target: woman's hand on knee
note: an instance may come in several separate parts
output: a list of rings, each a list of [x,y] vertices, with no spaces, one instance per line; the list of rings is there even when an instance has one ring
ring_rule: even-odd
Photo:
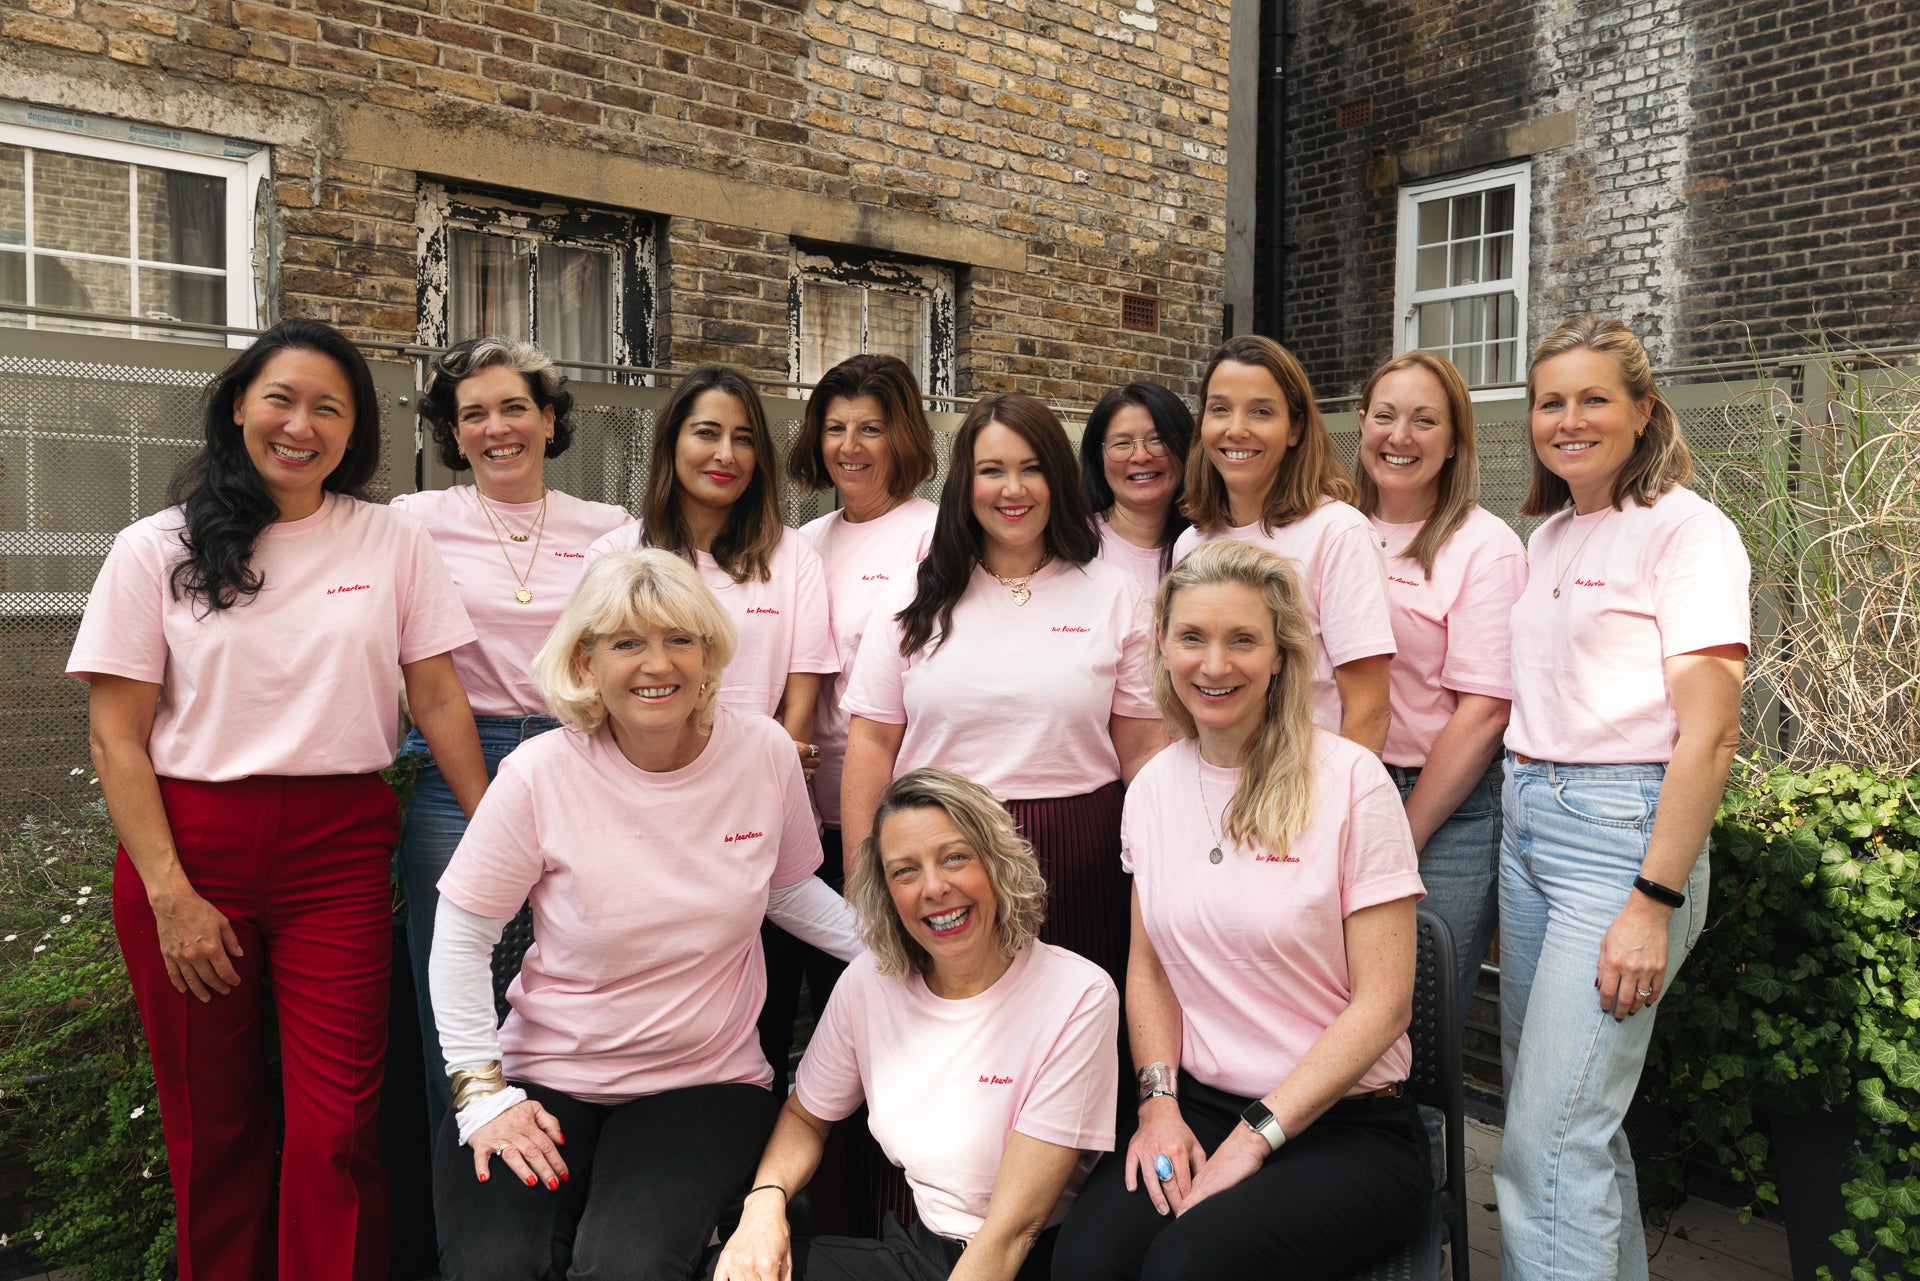
[[[490,1160],[497,1155],[515,1176],[528,1186],[541,1185],[555,1191],[570,1175],[557,1147],[565,1142],[559,1121],[535,1100],[529,1099],[516,1104],[474,1132],[469,1141],[478,1182],[488,1182]]]
[[[1144,1186],[1158,1213],[1180,1213],[1192,1185],[1206,1164],[1205,1152],[1182,1117],[1175,1099],[1162,1097],[1149,1100],[1140,1108],[1139,1125],[1125,1152],[1125,1184],[1130,1193]],[[1163,1157],[1168,1178],[1160,1178]]]
[[[779,1208],[755,1206],[750,1197],[739,1224],[722,1251],[714,1275],[714,1281],[786,1281],[792,1274],[790,1233],[784,1210],[784,1201],[776,1197],[766,1197]]]
[[[203,897],[188,888],[175,897],[153,903],[159,947],[169,980],[177,991],[191,995],[205,1003],[215,994],[226,995],[239,985],[240,977],[230,958],[244,955],[229,919]]]

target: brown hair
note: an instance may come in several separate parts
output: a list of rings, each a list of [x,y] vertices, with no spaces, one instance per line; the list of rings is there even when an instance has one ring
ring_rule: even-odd
[[[1327,498],[1352,504],[1357,494],[1334,449],[1305,372],[1296,359],[1278,343],[1261,335],[1243,335],[1227,340],[1211,357],[1199,384],[1201,447],[1189,453],[1186,475],[1184,514],[1205,534],[1216,534],[1231,526],[1230,504],[1223,481],[1209,461],[1205,445],[1209,384],[1220,364],[1232,362],[1265,368],[1282,391],[1291,428],[1298,432],[1299,442],[1289,447],[1262,505],[1260,523],[1266,532],[1310,514]]]
[[[1413,350],[1393,358],[1374,371],[1359,396],[1359,416],[1363,421],[1370,408],[1377,386],[1390,373],[1416,368],[1431,374],[1441,386],[1453,436],[1453,448],[1436,477],[1439,498],[1412,543],[1392,556],[1409,556],[1419,562],[1426,577],[1431,578],[1436,553],[1465,522],[1478,502],[1480,482],[1473,412],[1470,394],[1461,374],[1450,361],[1431,351]],[[1356,466],[1357,507],[1370,517],[1378,510],[1379,492],[1371,475],[1363,465]]]
[[[1527,388],[1530,415],[1534,401],[1536,372],[1545,361],[1576,350],[1590,350],[1610,356],[1630,397],[1636,402],[1651,400],[1648,423],[1635,440],[1633,451],[1614,478],[1611,506],[1618,510],[1629,496],[1642,506],[1650,506],[1667,490],[1690,483],[1693,475],[1692,457],[1682,438],[1676,415],[1654,382],[1649,360],[1639,339],[1618,319],[1581,315],[1570,318],[1545,337],[1535,349],[1528,365]],[[1546,467],[1535,448],[1531,471],[1531,487],[1518,512],[1528,516],[1549,516],[1573,503],[1568,484]]]
[[[814,492],[832,487],[832,479],[824,464],[821,447],[827,409],[833,399],[871,396],[879,402],[887,425],[893,467],[887,490],[896,501],[904,500],[937,469],[937,456],[932,432],[924,413],[921,392],[909,367],[896,356],[861,353],[841,362],[826,372],[811,392],[804,411],[801,430],[787,458],[787,477]]]
[[[665,548],[694,562],[688,527],[683,517],[675,464],[678,439],[699,395],[714,390],[726,392],[741,402],[753,440],[754,468],[746,489],[730,509],[725,527],[710,549],[715,562],[737,582],[769,580],[771,559],[785,533],[780,508],[779,473],[775,465],[775,449],[759,397],[748,378],[731,367],[710,364],[696,367],[683,377],[656,421],[642,515],[644,545]]]

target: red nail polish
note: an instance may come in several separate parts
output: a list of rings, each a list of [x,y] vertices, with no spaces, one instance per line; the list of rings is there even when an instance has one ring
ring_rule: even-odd
[[[527,1186],[536,1186],[536,1178],[530,1174],[524,1179]]]
[[[547,1183],[549,1190],[557,1190],[559,1184],[557,1179],[550,1177]]]
[[[570,1181],[570,1174],[567,1172],[562,1172],[560,1176],[559,1176],[562,1182],[566,1182]]]
[[[478,1177],[478,1181],[483,1183],[488,1181],[488,1176],[485,1172],[481,1172]]]

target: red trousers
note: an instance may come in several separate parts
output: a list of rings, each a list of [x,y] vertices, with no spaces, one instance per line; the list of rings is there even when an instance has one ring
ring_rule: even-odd
[[[391,957],[389,865],[399,826],[395,797],[378,775],[293,778],[260,777],[225,783],[159,781],[180,860],[194,889],[228,917],[245,955],[232,959],[241,985],[204,1003],[174,989],[166,974],[144,885],[122,846],[113,879],[116,929],[150,1046],[177,1206],[180,1281],[257,1281],[277,1275],[284,1281],[384,1281],[388,1258],[388,1188],[378,1154],[376,1119],[385,1050]],[[285,1124],[278,1176],[274,1161],[278,1131],[266,1060],[265,1033],[269,1017],[278,1022]]]

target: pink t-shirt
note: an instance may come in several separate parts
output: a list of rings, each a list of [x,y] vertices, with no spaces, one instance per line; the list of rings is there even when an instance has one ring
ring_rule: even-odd
[[[1295,562],[1310,623],[1319,645],[1309,703],[1315,725],[1338,732],[1342,719],[1342,704],[1332,669],[1358,659],[1395,653],[1395,636],[1387,605],[1384,556],[1366,518],[1348,504],[1328,499],[1311,514],[1265,533],[1258,522],[1208,535],[1195,528],[1188,529],[1175,544],[1176,563],[1202,543],[1216,537],[1236,539],[1267,548]]]
[[[831,627],[827,590],[818,552],[796,530],[786,529],[769,562],[770,579],[736,582],[708,553],[695,552],[695,564],[702,580],[714,591],[736,625],[739,645],[724,673],[718,697],[721,705],[773,716],[784,693],[787,677],[794,673],[832,674],[840,670]],[[598,539],[588,549],[589,561],[610,552],[640,548],[643,525],[636,521]]]
[[[634,520],[623,507],[583,500],[557,490],[548,490],[546,519],[537,542],[517,543],[496,534],[478,505],[474,486],[396,495],[390,502],[425,523],[481,638],[454,651],[455,664],[475,715],[506,717],[545,713],[548,709],[533,680],[530,665],[585,571],[587,547],[597,538]],[[511,532],[528,533],[542,510],[537,502],[514,504],[490,502],[489,507]],[[533,600],[523,605],[514,598],[521,582],[509,568],[509,557],[514,568],[524,572]]]
[[[720,707],[709,742],[692,764],[668,773],[644,772],[625,759],[605,726],[591,735],[569,728],[527,740],[503,764],[438,885],[442,895],[478,916],[508,917],[530,900],[535,941],[507,992],[512,1010],[499,1033],[506,1073],[595,1102],[613,1102],[702,1084],[769,1084],[773,1074],[760,1049],[755,1024],[766,990],[759,930],[772,888],[796,884],[817,869],[822,853],[798,759],[777,722]]]
[[[823,683],[816,710],[814,741],[820,752],[813,788],[824,824],[837,828],[840,821],[840,790],[850,716],[840,708],[864,630],[876,603],[895,583],[912,582],[919,561],[926,556],[938,510],[937,505],[916,496],[878,518],[857,524],[846,521],[840,510],[806,524],[800,532],[819,553],[824,569],[839,667],[835,679]]]
[[[1101,557],[1111,563],[1128,571],[1142,584],[1148,601],[1152,602],[1163,576],[1161,566],[1162,549],[1158,547],[1143,549],[1132,544],[1115,532],[1104,515],[1096,515],[1095,519],[1101,542]]]
[[[1391,721],[1382,759],[1402,767],[1422,767],[1463,693],[1502,699],[1512,698],[1509,632],[1511,608],[1527,582],[1526,556],[1518,536],[1502,521],[1478,506],[1436,552],[1432,577],[1428,578],[1417,559],[1399,555],[1421,531],[1422,523],[1392,524],[1370,517],[1370,523],[1388,558],[1387,592],[1396,650],[1390,673]]]
[[[402,665],[453,651],[476,636],[429,535],[417,520],[392,509],[329,493],[312,516],[263,529],[249,562],[265,583],[254,598],[228,610],[210,611],[170,592],[170,570],[185,557],[179,538],[186,524],[180,507],[162,511],[119,532],[91,592],[66,671],[83,679],[100,673],[161,685],[148,747],[156,774],[180,780],[223,781],[253,776],[313,776],[372,773],[393,763],[398,739]]]
[[[1633,501],[1581,517],[1568,509],[1545,521],[1529,541],[1530,578],[1511,615],[1513,711],[1505,741],[1508,749],[1538,759],[1566,763],[1663,763],[1669,760],[1678,730],[1663,663],[1672,656],[1723,645],[1750,645],[1750,563],[1735,527],[1717,508],[1689,490],[1675,488],[1646,508]]]
[[[1321,730],[1314,743],[1311,819],[1284,855],[1226,842],[1221,824],[1242,771],[1205,765],[1194,740],[1178,741],[1145,765],[1127,791],[1122,827],[1122,865],[1134,875],[1144,925],[1181,1008],[1181,1065],[1202,1083],[1241,1097],[1263,1097],[1285,1077],[1353,999],[1343,930],[1345,917],[1363,908],[1425,894],[1403,805],[1382,763],[1364,748]],[[1355,1096],[1406,1078],[1412,1057],[1404,1034],[1354,1086]],[[1217,836],[1226,858],[1215,866],[1207,854]]]
[[[1119,1023],[1119,995],[1105,972],[1072,952],[1037,941],[1021,951],[995,985],[971,998],[949,1000],[933,995],[917,973],[903,978],[880,977],[869,954],[855,959],[839,981],[796,1074],[797,1099],[813,1116],[840,1121],[866,1101],[871,1132],[893,1164],[904,1168],[920,1219],[936,1234],[969,1241],[983,1225],[1008,1138],[1013,1132],[1083,1153],[1047,1223],[1060,1224],[1100,1152],[1113,1149],[1116,1095],[1115,1046]]]
[[[1158,720],[1150,685],[1151,640],[1147,606],[1136,579],[1097,558],[1082,566],[1054,561],[1033,577],[1029,602],[1016,607],[1007,588],[977,566],[954,612],[950,639],[933,653],[931,640],[909,659],[899,653],[900,625],[894,617],[914,596],[911,581],[882,599],[868,625],[842,706],[851,714],[906,727],[894,773],[930,764],[958,772],[1004,799],[1060,798],[1088,794],[1121,777],[1108,719],[1113,715]]]

